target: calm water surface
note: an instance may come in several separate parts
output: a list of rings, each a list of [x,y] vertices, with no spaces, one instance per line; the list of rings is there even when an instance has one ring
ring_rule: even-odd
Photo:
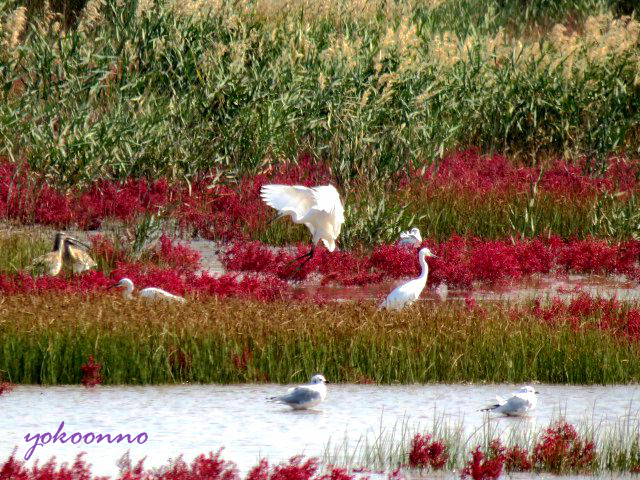
[[[573,275],[534,275],[523,279],[492,286],[481,283],[470,289],[447,288],[446,294],[434,284],[422,292],[420,301],[459,301],[469,297],[479,300],[500,301],[519,301],[548,296],[558,298],[570,298],[582,292],[604,298],[616,297],[620,300],[640,300],[640,289],[637,281],[630,280],[623,276]],[[388,282],[359,286],[348,287],[327,285],[323,286],[311,282],[297,287],[300,290],[312,295],[317,294],[320,298],[340,301],[349,300],[381,300],[395,287],[409,280],[409,278]]]
[[[48,445],[37,448],[33,458],[47,459],[54,455],[60,460],[72,460],[79,451],[85,451],[97,474],[110,475],[117,473],[116,461],[129,449],[133,461],[147,456],[146,466],[159,466],[180,453],[189,460],[198,454],[225,447],[224,458],[235,461],[243,472],[247,470],[262,456],[277,462],[298,454],[320,456],[327,442],[342,443],[347,436],[352,447],[363,435],[376,436],[382,429],[388,432],[405,422],[412,429],[422,425],[427,431],[436,418],[459,425],[469,434],[485,424],[486,414],[476,411],[494,400],[496,394],[504,395],[514,390],[515,385],[420,385],[412,386],[330,385],[328,400],[314,411],[293,411],[286,407],[266,402],[265,398],[283,392],[286,386],[267,384],[263,385],[206,385],[98,387],[90,390],[80,386],[58,386],[54,387],[18,386],[11,394],[0,396],[0,449],[3,459],[16,446],[18,457],[23,457],[29,446],[24,440],[26,433],[55,432],[61,421],[65,421],[65,430],[69,435],[76,432],[148,434],[148,441],[142,445]],[[526,419],[494,418],[488,422],[505,434],[511,429],[540,429],[562,414],[575,424],[584,421],[605,425],[614,423],[624,416],[631,416],[634,422],[639,419],[640,386],[577,386],[535,385],[540,392],[538,408]]]

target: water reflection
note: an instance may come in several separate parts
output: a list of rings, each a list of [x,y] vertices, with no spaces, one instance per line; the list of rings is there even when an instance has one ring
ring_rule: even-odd
[[[522,280],[491,286],[480,284],[472,288],[462,289],[449,287],[445,284],[432,285],[423,291],[420,301],[459,301],[471,297],[477,300],[504,301],[516,301],[548,296],[563,298],[570,298],[581,292],[604,298],[616,297],[620,300],[640,300],[640,290],[636,281],[632,281],[623,276],[571,275],[562,276],[550,275],[535,275]],[[381,300],[394,288],[407,279],[362,286],[349,287],[329,285],[305,284],[296,289],[312,296],[317,295],[326,300]]]

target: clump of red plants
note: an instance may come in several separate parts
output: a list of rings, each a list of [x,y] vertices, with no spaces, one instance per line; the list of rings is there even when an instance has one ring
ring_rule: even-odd
[[[83,364],[81,367],[82,377],[81,382],[85,387],[90,388],[94,387],[102,383],[102,377],[100,373],[102,366],[100,363],[96,362],[93,356],[89,356],[87,363]]]
[[[463,478],[469,476],[474,479],[490,479],[497,478],[501,475],[503,468],[508,472],[524,472],[532,470],[533,465],[528,451],[516,444],[510,447],[504,447],[499,439],[495,439],[490,442],[488,452],[485,454],[478,446],[472,453],[472,458],[463,471]]]
[[[461,478],[464,479],[470,477],[474,480],[493,480],[499,478],[503,471],[503,467],[506,460],[505,450],[499,440],[493,440],[490,444],[487,452],[483,452],[479,445],[472,453],[472,458],[464,468],[461,473]]]
[[[261,186],[267,183],[310,185],[338,184],[327,163],[315,159],[308,152],[300,152],[297,162],[270,167],[262,172],[248,175],[231,182],[220,181],[219,171],[212,171],[186,182],[170,182],[165,179],[131,179],[124,181],[98,180],[85,189],[57,189],[27,167],[7,160],[0,162],[0,218],[16,219],[23,223],[50,225],[59,228],[74,226],[83,229],[98,229],[107,218],[130,221],[139,214],[158,213],[177,219],[182,228],[206,237],[225,240],[250,238],[251,232],[266,228],[271,213],[264,206],[259,195]],[[419,201],[429,202],[435,196],[462,195],[472,202],[481,202],[486,198],[514,198],[529,190],[532,182],[538,182],[538,192],[551,194],[569,205],[590,201],[596,194],[604,192],[631,192],[640,188],[640,164],[622,157],[610,158],[605,175],[591,175],[586,161],[570,164],[559,160],[543,167],[518,166],[502,155],[483,155],[476,148],[451,153],[437,164],[396,174],[392,180],[395,189]]]
[[[533,467],[528,450],[517,445],[505,448],[504,454],[505,456],[505,468],[507,472],[525,472],[530,471]]]
[[[432,440],[432,436],[427,434],[423,435],[417,433],[412,440],[409,455],[409,467],[423,469],[430,468],[437,470],[442,469],[445,465],[449,457],[447,447],[442,441]]]
[[[455,236],[439,243],[425,239],[422,246],[428,246],[438,256],[429,260],[429,284],[436,285],[443,282],[450,286],[469,287],[475,282],[496,283],[517,279],[536,273],[546,274],[550,273],[561,274],[571,273],[586,274],[623,274],[633,278],[640,278],[638,259],[640,255],[640,241],[631,241],[615,244],[593,238],[573,241],[565,241],[557,237],[528,240],[484,240],[476,238]],[[256,272],[274,275],[279,278],[302,280],[312,275],[320,278],[323,283],[337,283],[343,285],[361,285],[380,282],[385,279],[417,276],[420,271],[416,249],[395,245],[377,245],[370,254],[342,251],[330,253],[324,248],[317,249],[315,255],[298,272],[292,260],[309,250],[309,245],[299,245],[295,252],[286,249],[276,250],[258,242],[235,242],[221,257],[226,270]]]
[[[120,460],[120,474],[113,480],[242,480],[235,463],[221,459],[221,450],[214,454],[210,451],[208,455],[201,454],[187,464],[180,456],[170,464],[161,468],[145,469],[143,460],[133,465],[127,455]],[[83,454],[79,454],[71,466],[66,463],[58,465],[54,457],[41,466],[37,463],[28,468],[23,461],[15,459],[15,450],[0,468],[0,478],[10,480],[108,480],[110,477],[99,477],[92,474],[90,465],[83,459]],[[317,458],[304,459],[298,456],[271,468],[267,460],[263,459],[246,475],[245,480],[352,480],[356,478],[344,469],[331,467],[324,473],[319,471],[319,462]]]
[[[532,458],[532,462],[537,469],[555,473],[576,472],[588,472],[594,464],[596,459],[595,446],[593,441],[580,438],[574,427],[565,421],[561,420],[547,429],[534,447]]]
[[[608,331],[619,337],[635,342],[640,341],[640,308],[634,304],[623,304],[615,298],[606,299],[591,296],[582,292],[566,302],[557,298],[544,305],[537,298],[532,305],[512,307],[511,316],[516,317],[523,314],[531,314],[540,321],[552,327],[564,325],[569,325],[574,331],[593,330]]]
[[[12,383],[0,380],[0,395],[6,394],[11,392],[13,390],[14,386]]]

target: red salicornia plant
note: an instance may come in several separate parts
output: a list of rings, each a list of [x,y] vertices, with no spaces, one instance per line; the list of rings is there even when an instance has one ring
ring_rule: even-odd
[[[10,392],[13,390],[14,386],[12,383],[4,381],[0,381],[0,395],[2,395]]]
[[[505,449],[505,468],[507,472],[524,472],[532,470],[532,463],[528,451],[518,445],[514,445]]]
[[[479,445],[472,453],[472,458],[462,471],[461,475],[462,480],[470,477],[474,480],[493,480],[499,478],[503,471],[503,467],[506,459],[504,449],[499,440],[493,440],[490,445],[487,453],[483,452]]]
[[[102,383],[102,378],[100,373],[102,366],[100,363],[95,362],[94,357],[90,356],[86,364],[81,365],[81,371],[83,375],[81,382],[85,387],[90,388]]]
[[[447,447],[442,441],[432,441],[432,436],[427,434],[424,435],[416,434],[412,441],[409,456],[409,467],[424,469],[430,467],[435,470],[442,469],[446,464],[448,457]]]
[[[574,427],[566,422],[561,420],[547,429],[536,444],[533,453],[533,463],[536,469],[557,473],[576,472],[588,472],[593,466],[596,459],[594,442],[580,438]]]

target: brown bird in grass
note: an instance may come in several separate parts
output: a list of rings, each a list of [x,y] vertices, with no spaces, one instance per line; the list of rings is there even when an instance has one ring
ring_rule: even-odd
[[[76,239],[72,237],[66,236],[64,241],[63,262],[65,266],[70,266],[72,269],[74,274],[78,274],[93,268],[97,267],[97,263],[92,258],[83,248],[83,247],[88,249],[89,247]]]
[[[53,250],[34,259],[29,269],[38,273],[50,276],[55,276],[59,274],[63,265],[63,251],[65,239],[65,233],[59,232],[55,235]]]
[[[33,260],[30,270],[42,274],[50,276],[54,276],[58,275],[64,266],[71,267],[74,273],[80,273],[97,266],[96,262],[82,249],[89,247],[75,238],[60,232],[55,234],[54,243],[52,251],[40,256]]]

